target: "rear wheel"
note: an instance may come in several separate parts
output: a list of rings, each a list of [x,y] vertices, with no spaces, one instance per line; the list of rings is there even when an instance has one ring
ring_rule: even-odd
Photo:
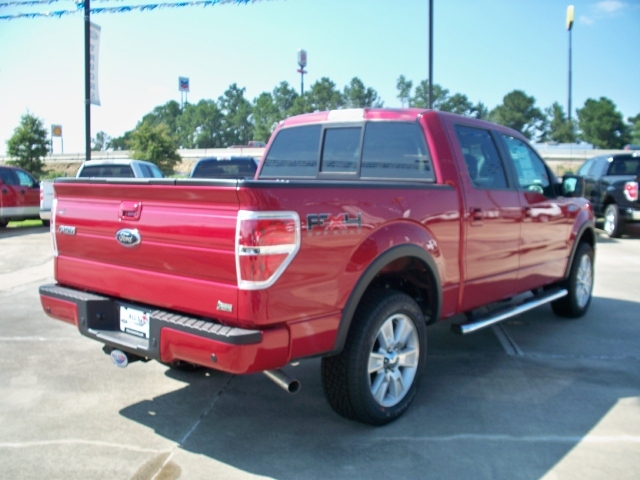
[[[606,234],[611,238],[619,238],[622,234],[624,230],[624,220],[620,218],[619,210],[616,204],[610,204],[605,208],[604,218],[605,216],[603,228]]]
[[[393,421],[405,412],[415,397],[426,358],[426,330],[424,317],[417,303],[405,293],[388,290],[378,290],[364,298],[356,312],[344,349],[339,355],[322,359],[322,382],[325,395],[333,409],[344,417],[373,425],[382,425]]]
[[[592,246],[586,243],[581,243],[576,252],[571,268],[569,277],[563,285],[568,291],[568,295],[556,301],[552,302],[552,309],[557,315],[570,318],[577,318],[583,316],[589,308],[592,296],[594,267],[594,252]]]

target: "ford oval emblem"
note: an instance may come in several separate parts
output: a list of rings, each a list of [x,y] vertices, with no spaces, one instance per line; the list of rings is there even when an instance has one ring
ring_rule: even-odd
[[[116,240],[122,245],[126,247],[133,247],[141,243],[141,237],[137,229],[120,229],[116,234]]]

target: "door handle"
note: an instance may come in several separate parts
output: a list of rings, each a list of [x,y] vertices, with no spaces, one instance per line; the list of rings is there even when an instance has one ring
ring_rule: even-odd
[[[141,202],[125,201],[121,203],[119,213],[120,219],[125,220],[139,220],[141,212],[142,207]]]

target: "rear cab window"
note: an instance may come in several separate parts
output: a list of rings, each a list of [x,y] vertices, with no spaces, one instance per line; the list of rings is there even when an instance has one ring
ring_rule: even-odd
[[[128,165],[102,165],[98,166],[86,166],[83,168],[78,176],[82,178],[88,178],[92,177],[103,178],[134,178],[135,176],[132,168]]]
[[[279,131],[268,152],[260,173],[260,178],[340,179],[395,180],[435,182],[435,175],[430,155],[422,129],[417,122],[368,121],[355,124],[319,124],[289,127]]]

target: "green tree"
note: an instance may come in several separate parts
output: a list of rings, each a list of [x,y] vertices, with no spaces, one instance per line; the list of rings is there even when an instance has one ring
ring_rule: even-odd
[[[9,156],[15,159],[7,162],[25,169],[37,178],[40,178],[43,172],[44,163],[43,159],[49,151],[49,141],[47,137],[47,133],[42,120],[28,112],[22,115],[19,126],[14,130],[14,134],[7,140],[7,152]]]
[[[130,146],[132,158],[149,161],[155,164],[166,174],[172,174],[174,166],[182,160],[176,151],[178,147],[177,142],[166,125],[141,122],[131,134]]]
[[[284,81],[273,89],[272,95],[274,103],[281,117],[279,121],[291,115],[291,113],[294,108],[299,96],[296,90],[291,87],[288,82]]]
[[[96,135],[96,137],[91,139],[92,146],[91,151],[106,151],[110,146],[111,141],[111,137],[103,131],[99,131]]]
[[[599,148],[610,148],[612,149],[621,148],[630,141],[629,128],[624,122],[622,114],[616,110],[615,104],[609,99],[602,96],[599,100],[589,99],[584,104],[583,108],[577,110],[579,127],[582,132],[581,138]]]
[[[163,124],[167,126],[172,134],[177,134],[178,126],[178,119],[182,112],[180,105],[177,101],[171,100],[163,105],[155,107],[152,111],[143,117],[140,123],[147,123],[153,125]]]
[[[223,114],[214,100],[200,100],[196,105],[190,104],[186,104],[181,114],[177,119],[177,132],[178,144],[183,148],[196,149],[213,148],[219,148],[224,146],[224,140],[221,133],[222,132]]]
[[[411,95],[411,91],[413,87],[413,82],[406,79],[403,75],[399,75],[401,76],[397,79],[396,86],[398,91],[398,95],[397,97],[401,102],[402,107],[408,106],[410,103]]]
[[[119,137],[111,138],[108,149],[109,147],[116,151],[128,150],[130,148],[131,138],[133,130],[129,130],[131,131],[126,131],[123,135]]]
[[[245,88],[239,88],[235,82],[230,86],[218,100],[219,107],[223,114],[222,126],[222,133],[223,145],[227,146],[238,145],[246,145],[248,141],[253,139],[253,126],[251,122],[252,106],[250,102],[244,97]]]
[[[491,111],[489,115],[490,120],[518,131],[530,140],[536,140],[544,134],[546,126],[546,119],[542,112],[535,105],[535,98],[527,96],[522,90],[515,90],[507,94],[503,99],[503,103]]]
[[[549,127],[548,132],[548,137],[552,140],[561,143],[571,143],[576,141],[575,124],[571,121],[568,120],[561,105],[556,101],[552,106],[547,109],[546,112]]]
[[[323,77],[312,85],[309,92],[305,94],[305,110],[308,112],[333,110],[343,107],[345,103],[343,96],[340,91],[337,90],[335,83],[331,81],[328,77]]]
[[[418,108],[428,108],[429,104],[429,80],[423,80],[416,87],[414,96],[410,99],[410,106]],[[449,97],[449,90],[444,88],[437,84],[434,84],[432,91],[433,95],[432,108],[435,110],[442,110],[442,106],[445,105]]]
[[[383,106],[383,103],[374,89],[370,87],[366,87],[358,77],[354,77],[351,81],[349,85],[344,88],[343,96],[346,108],[378,108]]]
[[[282,119],[279,111],[272,94],[264,91],[259,97],[254,100],[254,104],[252,117],[254,124],[254,139],[257,140],[267,142],[275,124]]]
[[[304,101],[299,96],[297,92],[286,82],[282,82],[275,88],[272,93],[264,92],[257,97],[254,102],[252,118],[254,126],[254,140],[258,140],[267,142],[275,126],[282,120],[298,113],[304,113]]]
[[[634,117],[628,117],[628,121],[630,124],[630,128],[629,132],[630,136],[630,143],[635,144],[640,144],[640,113]]]
[[[439,110],[449,112],[456,114],[480,119],[485,118],[489,115],[487,109],[481,102],[475,105],[470,101],[466,95],[459,93],[446,97],[439,105]]]

